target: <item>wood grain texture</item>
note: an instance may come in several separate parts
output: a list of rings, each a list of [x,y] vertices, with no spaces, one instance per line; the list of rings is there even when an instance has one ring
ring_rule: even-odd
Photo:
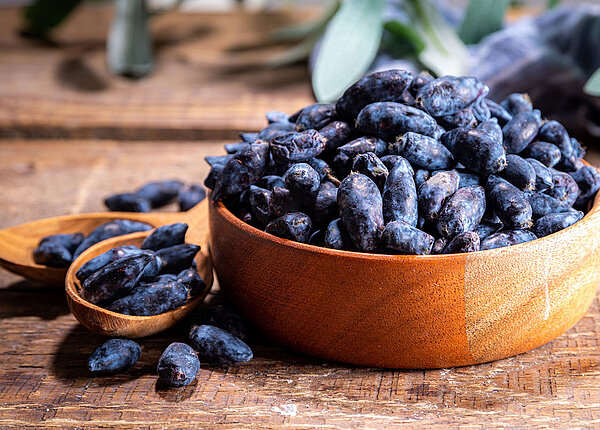
[[[277,69],[264,68],[264,59],[282,51],[285,46],[268,42],[267,32],[296,20],[314,15],[314,11],[300,14],[288,12],[260,14],[241,11],[230,14],[169,13],[155,17],[151,22],[156,61],[155,73],[141,80],[132,80],[113,76],[107,71],[105,61],[105,43],[112,16],[110,3],[92,4],[83,6],[53,34],[54,45],[49,46],[20,38],[17,33],[22,23],[18,9],[3,8],[0,21],[0,137],[53,138],[87,138],[141,140],[191,140],[227,138],[235,139],[239,131],[252,131],[264,127],[264,112],[275,109],[291,113],[313,101],[307,70],[304,64]]]
[[[523,352],[536,347],[561,334],[577,322],[590,306],[600,282],[600,197],[597,197],[595,206],[581,222],[552,235],[526,244],[468,255],[465,269],[465,295],[466,327],[470,350],[476,361],[488,361]]]
[[[140,246],[146,237],[150,235],[152,231],[135,233],[103,241],[91,247],[85,251],[72,263],[67,272],[64,284],[68,305],[74,317],[84,326],[94,333],[112,337],[138,338],[150,336],[162,332],[188,316],[201,304],[213,285],[213,269],[210,256],[206,248],[207,224],[204,220],[207,215],[206,201],[197,206],[200,210],[191,211],[196,216],[181,219],[180,222],[188,221],[189,229],[186,235],[186,243],[201,244],[202,248],[195,258],[197,266],[197,271],[204,281],[206,285],[203,291],[183,305],[173,310],[156,315],[148,316],[130,316],[110,311],[84,300],[81,296],[81,285],[75,274],[80,267],[93,258],[115,247],[126,245]]]
[[[600,303],[597,296],[581,321],[559,338],[527,353],[491,363],[450,369],[419,371],[406,371],[350,366],[318,359],[280,347],[252,331],[248,339],[256,358],[244,365],[224,367],[203,364],[196,383],[186,388],[168,391],[156,386],[155,366],[164,348],[172,341],[185,339],[190,323],[202,311],[166,332],[140,340],[143,350],[141,359],[127,374],[96,378],[84,369],[88,356],[106,338],[89,332],[71,316],[63,293],[0,270],[0,428],[124,428],[128,429],[181,428],[337,428],[386,429],[426,427],[437,429],[458,428],[594,428],[600,423]],[[0,142],[0,208],[0,229],[52,215],[102,211],[102,198],[109,193],[137,186],[147,180],[173,177],[198,182],[208,170],[201,160],[204,155],[221,153],[222,141],[199,145],[186,142],[119,143],[111,141],[4,141]],[[208,297],[211,301],[220,299],[218,283]],[[590,159],[597,163],[600,159],[593,150]]]

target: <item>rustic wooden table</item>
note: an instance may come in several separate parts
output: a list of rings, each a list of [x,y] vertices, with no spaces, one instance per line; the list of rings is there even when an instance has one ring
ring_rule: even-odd
[[[86,370],[87,355],[104,340],[81,327],[69,313],[63,293],[0,270],[0,427],[104,428],[108,427],[139,428],[289,427],[298,428],[387,428],[429,426],[437,428],[541,427],[576,428],[600,426],[600,307],[597,299],[581,322],[558,339],[533,351],[494,363],[453,369],[422,371],[403,371],[347,366],[293,353],[253,333],[248,338],[256,357],[247,364],[225,367],[203,365],[195,383],[183,389],[164,390],[156,386],[155,366],[163,349],[172,341],[185,339],[189,321],[159,335],[140,340],[144,350],[140,361],[125,375],[93,378]],[[57,34],[57,46],[44,46],[19,39],[14,33],[18,23],[16,10],[1,10],[0,21],[0,229],[42,217],[102,210],[101,198],[114,191],[127,190],[148,180],[172,177],[199,183],[208,171],[203,156],[220,153],[222,144],[233,140],[236,131],[257,129],[263,125],[262,112],[273,108],[291,112],[312,100],[304,66],[272,71],[255,67],[268,50],[257,48],[267,29],[290,19],[280,15],[165,15],[152,22],[159,41],[157,73],[147,79],[133,82],[111,77],[104,70],[102,42],[110,16],[105,8],[91,7],[80,12]],[[600,155],[592,151],[590,159],[598,165]],[[217,287],[209,300],[219,299]]]

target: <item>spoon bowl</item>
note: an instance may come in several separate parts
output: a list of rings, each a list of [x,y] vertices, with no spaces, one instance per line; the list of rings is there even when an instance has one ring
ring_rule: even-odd
[[[125,219],[144,222],[154,227],[179,222],[187,222],[192,230],[192,224],[203,230],[202,240],[194,243],[206,244],[206,218],[207,204],[206,200],[186,212],[177,212],[173,213],[161,212],[146,213],[114,212],[96,213],[62,216],[44,219],[15,226],[0,231],[0,266],[25,278],[62,288],[64,285],[67,268],[55,268],[37,264],[33,259],[33,251],[38,245],[41,239],[49,235],[80,232],[86,235],[100,225],[116,219]]]
[[[191,313],[204,299],[210,290],[213,282],[213,276],[211,260],[209,255],[203,248],[197,255],[195,259],[198,268],[198,272],[205,282],[206,287],[200,294],[179,308],[155,316],[131,316],[110,311],[86,301],[80,296],[81,286],[75,274],[82,265],[91,259],[117,246],[129,245],[140,246],[143,241],[152,231],[134,233],[105,240],[91,247],[85,251],[72,263],[67,272],[65,282],[67,301],[71,312],[80,323],[93,332],[108,336],[117,337],[136,338],[148,336],[166,330]]]

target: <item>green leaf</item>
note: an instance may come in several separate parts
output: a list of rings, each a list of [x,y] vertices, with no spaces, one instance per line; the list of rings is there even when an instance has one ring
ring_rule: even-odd
[[[509,0],[470,0],[469,4],[466,11],[458,34],[465,44],[473,44],[477,43],[486,36],[501,29],[503,24],[503,20],[505,12],[509,4]]]
[[[561,1],[559,0],[548,0],[547,3],[547,9],[551,9],[560,5]]]
[[[426,47],[426,43],[420,35],[418,31],[413,27],[405,24],[398,21],[389,21],[384,24],[384,29],[388,31],[399,38],[404,40],[410,43],[414,49],[417,54],[421,53]]]
[[[404,7],[415,30],[419,33],[425,44],[425,48],[418,56],[420,62],[435,74],[439,76],[447,74],[460,76],[468,73],[468,52],[463,42],[440,14],[435,4],[428,0],[405,0]]]
[[[600,97],[600,67],[594,73],[587,82],[584,87],[584,92],[592,96]]]
[[[37,0],[24,10],[24,16],[27,27],[27,31],[31,34],[42,35],[46,34],[53,28],[57,27],[63,20],[67,18],[76,7],[80,4],[82,0]]]
[[[314,67],[312,77],[312,85],[316,98],[320,101],[333,101],[342,94],[345,89],[364,74],[368,69],[376,55],[380,44],[383,30],[383,13],[385,0],[344,0],[339,10],[327,27]]]

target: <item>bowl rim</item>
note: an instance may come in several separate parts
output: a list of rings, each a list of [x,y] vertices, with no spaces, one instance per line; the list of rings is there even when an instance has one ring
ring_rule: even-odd
[[[427,261],[436,260],[454,260],[463,259],[471,255],[486,255],[533,244],[538,245],[551,237],[556,240],[557,235],[564,235],[574,228],[581,228],[581,224],[584,220],[588,220],[595,214],[600,212],[600,190],[595,196],[589,210],[580,220],[568,227],[552,234],[530,241],[510,246],[465,253],[443,254],[415,255],[391,254],[362,252],[332,249],[291,240],[278,237],[257,228],[241,220],[228,209],[222,201],[212,201],[212,191],[208,192],[207,198],[209,202],[209,207],[214,209],[226,221],[250,235],[254,235],[260,239],[281,246],[289,247],[302,251],[320,254],[354,259],[381,260],[403,260],[416,261],[423,260]],[[211,228],[210,235],[214,234]]]

